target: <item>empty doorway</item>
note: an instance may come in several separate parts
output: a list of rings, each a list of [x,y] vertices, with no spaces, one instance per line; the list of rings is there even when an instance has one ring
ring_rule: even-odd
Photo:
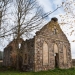
[[[59,66],[59,59],[58,48],[57,44],[54,44],[54,51],[55,63],[55,67],[58,68]]]
[[[55,67],[58,68],[59,66],[59,56],[57,52],[55,55]]]

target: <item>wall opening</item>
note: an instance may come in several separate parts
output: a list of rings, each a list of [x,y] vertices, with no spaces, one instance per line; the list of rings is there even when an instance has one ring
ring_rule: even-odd
[[[55,67],[58,68],[59,66],[58,61],[59,63],[59,54],[57,52],[55,55]]]
[[[55,63],[55,67],[58,68],[59,66],[59,59],[58,48],[57,44],[54,44],[54,51]]]
[[[67,51],[65,46],[63,46],[63,50],[64,60],[64,64],[67,64]]]
[[[48,65],[48,46],[46,42],[44,42],[43,45],[43,65]]]
[[[26,52],[24,55],[24,65],[28,65],[28,54]]]

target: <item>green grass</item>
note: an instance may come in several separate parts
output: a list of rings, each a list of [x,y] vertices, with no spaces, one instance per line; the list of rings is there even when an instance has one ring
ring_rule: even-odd
[[[24,72],[16,71],[12,70],[0,71],[0,75],[75,75],[75,68],[71,68],[73,69],[65,69],[61,70],[63,69],[58,69],[46,71],[34,72]]]

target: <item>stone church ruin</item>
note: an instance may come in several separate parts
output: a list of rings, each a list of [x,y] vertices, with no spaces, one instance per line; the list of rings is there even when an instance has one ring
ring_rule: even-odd
[[[71,53],[70,44],[66,36],[61,29],[58,23],[58,19],[56,18],[52,18],[50,22],[40,29],[40,31],[36,32],[36,36],[34,36],[34,38],[29,40],[23,41],[22,41],[20,50],[22,51],[21,54],[22,54],[21,59],[21,65],[20,65],[22,70],[25,71],[42,71],[56,68],[67,69],[72,67]],[[15,64],[13,63],[12,63],[11,54],[12,53],[14,54],[15,49],[16,45],[15,48],[13,45],[11,48],[9,44],[4,50],[4,60],[3,58],[4,62],[3,60],[5,66],[14,66],[11,64]],[[15,60],[16,62],[16,59]]]

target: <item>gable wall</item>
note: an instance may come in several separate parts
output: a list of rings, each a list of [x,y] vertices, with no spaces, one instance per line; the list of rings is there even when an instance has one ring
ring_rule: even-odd
[[[71,54],[69,40],[68,42],[67,38],[60,28],[57,22],[51,21],[51,22],[44,26],[40,31],[36,33],[35,40],[35,71],[46,70],[50,69],[54,69],[55,67],[55,63],[54,48],[54,44],[57,44],[58,48],[59,58],[59,68],[70,68],[71,66]],[[43,43],[46,42],[48,46],[49,59],[47,60],[49,61],[48,65],[43,65]],[[63,47],[65,44],[67,51],[67,62],[68,63],[64,64],[64,60],[63,55],[64,57],[63,51]],[[57,30],[58,28],[58,33],[56,34],[53,33],[52,29],[56,24]]]

